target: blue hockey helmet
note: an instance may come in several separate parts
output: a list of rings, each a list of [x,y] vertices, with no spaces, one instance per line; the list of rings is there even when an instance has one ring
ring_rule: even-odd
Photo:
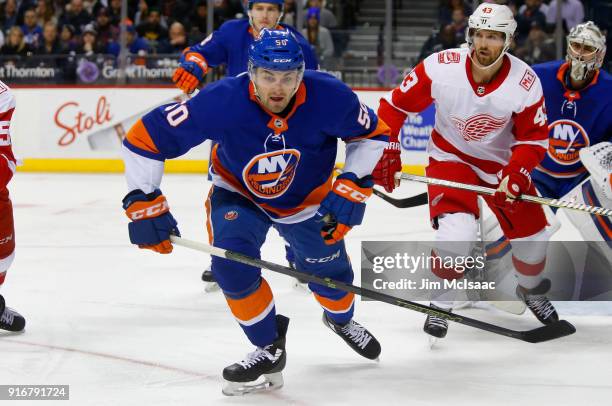
[[[250,74],[258,67],[276,71],[281,71],[298,70],[303,72],[304,68],[304,58],[302,50],[297,40],[292,33],[287,30],[275,30],[263,29],[258,39],[251,44],[248,51],[249,67]]]

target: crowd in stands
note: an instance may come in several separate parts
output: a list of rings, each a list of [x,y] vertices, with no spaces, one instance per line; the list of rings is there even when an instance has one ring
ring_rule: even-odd
[[[0,54],[24,56],[32,55],[101,54],[118,55],[120,50],[119,40],[121,17],[121,0],[0,0]],[[208,35],[207,29],[208,9],[206,0],[128,0],[126,24],[128,53],[139,55],[150,54],[178,54],[190,44],[201,41]],[[330,9],[342,7],[354,11],[362,0],[329,0],[327,9],[321,0],[308,0],[303,2],[305,7],[303,16],[304,20],[303,34],[322,57],[334,55],[334,45],[329,29],[339,27],[339,21]],[[224,22],[231,19],[244,17],[246,0],[214,0],[213,26],[215,30]],[[296,26],[297,22],[296,0],[287,0],[283,23]]]
[[[554,36],[557,18],[557,0],[497,0],[492,2],[508,5],[514,13],[517,27],[513,43],[510,50],[513,54],[530,64],[539,63],[556,59],[556,45]],[[441,0],[438,19],[438,25],[421,49],[419,60],[423,59],[434,52],[459,46],[465,42],[465,34],[469,16],[472,11],[473,2],[461,0]],[[563,37],[574,27],[585,20],[587,11],[590,11],[589,18],[594,20],[603,30],[608,32],[610,38],[611,22],[607,13],[597,20],[597,12],[602,10],[600,1],[560,0]],[[608,14],[612,10],[612,4],[607,4]]]

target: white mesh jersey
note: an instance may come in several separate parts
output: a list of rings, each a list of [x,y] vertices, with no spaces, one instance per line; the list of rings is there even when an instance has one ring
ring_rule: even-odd
[[[435,124],[427,149],[431,158],[440,161],[462,162],[468,164],[485,183],[498,184],[497,173],[512,160],[531,171],[543,157],[548,144],[547,121],[541,84],[533,70],[525,63],[511,55],[504,56],[502,66],[492,81],[486,84],[477,84],[473,81],[468,49],[451,49],[431,55],[415,67],[405,78],[401,85],[390,92],[381,101],[378,114],[392,129],[392,134],[398,134],[408,112],[420,112],[434,101],[436,107]]]

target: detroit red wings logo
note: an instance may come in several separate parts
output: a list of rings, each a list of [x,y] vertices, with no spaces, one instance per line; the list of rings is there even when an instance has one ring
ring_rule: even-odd
[[[481,141],[488,135],[504,127],[508,120],[504,118],[499,118],[486,114],[480,114],[468,118],[467,120],[451,116],[452,121],[465,141]]]

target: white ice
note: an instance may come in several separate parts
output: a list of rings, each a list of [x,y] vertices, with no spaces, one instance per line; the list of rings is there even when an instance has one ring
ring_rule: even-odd
[[[265,272],[274,291],[277,311],[291,318],[287,341],[288,361],[284,374],[285,386],[279,391],[230,399],[221,394],[221,370],[253,350],[230,313],[221,293],[205,294],[199,276],[210,259],[204,254],[179,247],[170,255],[164,256],[130,246],[121,200],[126,191],[122,175],[63,175],[18,173],[9,186],[15,209],[17,255],[2,291],[9,305],[27,316],[26,333],[14,335],[0,333],[0,384],[70,384],[70,405],[200,405],[233,404],[266,405],[385,405],[400,404],[411,405],[605,405],[612,396],[612,309],[599,306],[586,316],[578,307],[559,304],[560,313],[577,327],[577,334],[551,342],[532,345],[452,323],[447,337],[431,351],[422,329],[423,315],[384,303],[357,302],[356,318],[377,336],[383,348],[379,363],[360,358],[321,323],[321,309],[312,297],[292,289],[289,277]],[[359,245],[362,240],[426,240],[432,237],[425,206],[411,209],[396,209],[373,196],[363,225],[352,230],[346,242],[356,268],[359,264]],[[209,185],[201,176],[167,175],[162,186],[185,238],[207,241],[204,224],[204,201]],[[539,326],[532,315],[517,316],[467,308],[465,314],[520,330]],[[272,230],[261,257],[284,264],[283,242]],[[564,224],[556,239],[578,238],[576,232],[561,213]],[[407,196],[425,189],[419,185],[403,185],[397,196]]]

